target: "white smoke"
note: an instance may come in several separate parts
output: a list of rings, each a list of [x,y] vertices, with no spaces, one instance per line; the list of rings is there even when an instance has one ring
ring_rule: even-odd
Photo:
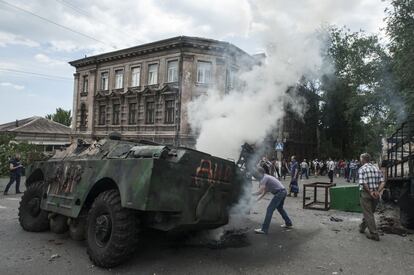
[[[252,143],[260,143],[272,131],[279,127],[278,123],[284,117],[284,102],[294,102],[292,107],[301,114],[304,106],[300,101],[285,92],[290,88],[297,85],[303,76],[315,77],[320,70],[323,60],[321,55],[322,49],[325,44],[316,31],[322,25],[320,21],[312,23],[312,15],[310,14],[305,18],[291,18],[287,19],[280,15],[287,15],[290,11],[279,12],[275,7],[281,7],[280,3],[286,1],[259,1],[251,6],[254,19],[251,23],[251,37],[260,37],[267,57],[261,66],[254,66],[252,70],[242,73],[238,77],[240,82],[244,82],[243,88],[233,90],[227,94],[212,88],[203,96],[197,98],[188,105],[190,126],[199,133],[196,145],[197,149],[222,157],[236,159],[240,151],[240,145],[245,142]],[[292,12],[292,16],[298,13]]]

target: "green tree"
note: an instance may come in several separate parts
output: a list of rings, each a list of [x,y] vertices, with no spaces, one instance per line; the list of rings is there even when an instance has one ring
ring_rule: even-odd
[[[397,90],[403,99],[400,103],[404,102],[406,106],[406,113],[412,113],[414,110],[414,37],[414,1],[408,0],[391,0],[391,7],[386,10],[387,15],[386,20],[387,25],[386,30],[390,40],[389,49],[392,59],[391,61],[393,74],[395,78]]]
[[[383,87],[389,83],[384,80],[384,74],[389,68],[389,59],[384,48],[379,42],[376,35],[369,35],[363,32],[352,32],[342,28],[330,27],[330,43],[325,60],[334,66],[333,73],[327,74],[321,79],[320,92],[321,96],[320,123],[320,137],[321,145],[320,150],[323,157],[346,158],[353,158],[363,151],[367,151],[375,154],[380,152],[380,136],[384,134],[386,127],[372,127],[378,124],[385,123],[389,118],[390,108],[385,96],[388,90]]]
[[[14,139],[14,136],[10,134],[0,134],[0,175],[4,176],[9,174],[9,158],[15,156],[18,152],[21,156],[21,160],[24,166],[30,165],[32,161],[43,158],[42,153],[37,151],[35,145],[22,142],[17,143]]]
[[[61,108],[57,108],[55,113],[53,114],[48,114],[45,116],[46,118],[62,124],[68,126],[72,125],[71,124],[71,111],[69,110],[65,110]]]

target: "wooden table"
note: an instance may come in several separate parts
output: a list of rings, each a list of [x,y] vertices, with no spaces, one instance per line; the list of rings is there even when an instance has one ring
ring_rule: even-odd
[[[329,189],[337,184],[333,184],[324,182],[315,182],[313,183],[303,184],[303,209],[307,209],[324,210],[326,211],[330,209],[329,193]],[[307,188],[313,188],[313,201],[306,203],[306,194]],[[318,201],[317,198],[317,189],[325,189],[324,197],[324,201]]]

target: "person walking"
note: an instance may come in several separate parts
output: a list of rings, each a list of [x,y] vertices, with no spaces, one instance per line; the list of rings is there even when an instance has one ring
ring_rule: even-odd
[[[379,201],[380,195],[384,188],[385,184],[383,175],[380,169],[376,166],[371,163],[371,157],[368,153],[364,153],[360,155],[360,160],[362,165],[358,172],[359,176],[360,198],[360,202],[363,214],[363,218],[362,222],[359,227],[359,232],[364,234],[367,227],[370,232],[365,236],[368,238],[379,242],[379,235],[376,227],[374,215],[375,210]]]
[[[280,227],[287,228],[292,228],[292,222],[284,209],[284,202],[287,195],[287,192],[285,188],[281,183],[281,182],[274,177],[266,174],[263,168],[258,168],[256,177],[260,180],[259,186],[259,190],[252,194],[258,196],[257,201],[261,200],[268,192],[272,193],[274,195],[267,208],[265,218],[261,228],[253,230],[258,234],[267,234],[269,229],[272,217],[276,208],[283,219],[285,223]]]
[[[295,156],[292,156],[291,158],[290,169],[291,177],[290,188],[288,196],[290,197],[293,192],[295,198],[296,197],[297,197],[298,192],[299,194],[298,177],[299,171],[298,163],[295,158]]]
[[[15,189],[16,187],[16,194],[20,194],[20,183],[23,166],[20,162],[20,154],[16,154],[15,157],[10,159],[9,164],[10,174],[10,178],[9,182],[6,187],[3,194],[8,196],[8,193],[9,189],[14,182],[16,182]]]
[[[307,180],[308,178],[309,180],[308,168],[309,168],[306,160],[305,158],[301,164],[300,163],[301,171],[300,178],[302,181],[302,177],[304,173]]]
[[[286,178],[286,176],[289,170],[287,162],[284,158],[282,161],[281,168],[281,175],[282,173],[281,177],[283,178],[284,181]]]
[[[330,183],[334,183],[333,182],[334,171],[336,166],[334,161],[330,158],[329,159],[327,163],[328,176],[330,180]]]

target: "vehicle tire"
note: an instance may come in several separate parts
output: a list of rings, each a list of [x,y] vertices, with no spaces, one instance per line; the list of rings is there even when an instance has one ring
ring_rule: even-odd
[[[19,222],[23,229],[27,231],[34,232],[40,232],[48,230],[49,228],[48,212],[41,209],[40,206],[45,186],[43,181],[35,182],[28,186],[21,199],[20,203],[18,217],[19,215]]]
[[[69,229],[69,234],[72,239],[76,241],[82,241],[86,239],[86,235],[87,217],[87,211],[83,210],[82,210],[78,217],[79,218],[74,219],[70,222]]]
[[[54,217],[50,218],[50,230],[54,233],[58,234],[62,234],[68,231],[69,228],[67,223],[68,219],[68,217],[61,215],[55,215]]]
[[[87,241],[88,245],[87,252],[92,262],[98,266],[107,268],[116,266],[129,258],[135,249],[137,241],[137,222],[134,211],[122,207],[120,195],[118,190],[110,190],[102,193],[95,199],[88,214],[87,229]]]

